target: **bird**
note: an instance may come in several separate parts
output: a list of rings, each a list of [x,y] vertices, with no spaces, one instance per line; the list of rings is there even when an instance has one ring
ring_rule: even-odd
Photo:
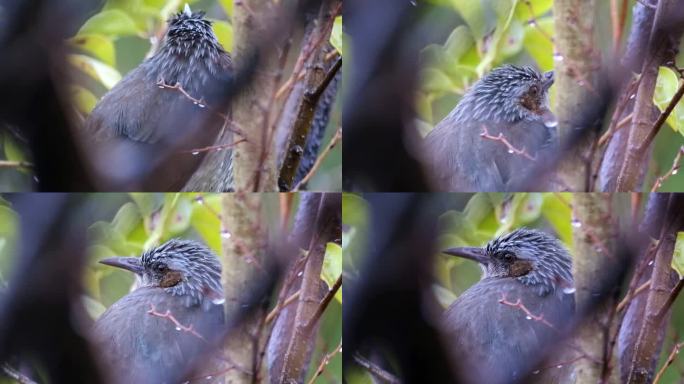
[[[96,321],[93,327],[93,340],[102,358],[102,363],[114,376],[114,382],[129,383],[178,383],[191,378],[185,377],[203,355],[219,338],[221,328],[224,323],[224,299],[221,281],[221,265],[216,255],[204,245],[194,240],[172,239],[143,253],[141,257],[116,257],[101,259],[100,263],[131,271],[138,276],[139,286],[110,306]]]
[[[530,175],[530,170],[534,164],[553,154],[557,146],[556,119],[548,105],[548,91],[555,79],[552,70],[543,74],[528,66],[521,67],[507,64],[493,70],[472,85],[453,110],[428,133],[423,144],[423,158],[434,180],[435,188],[441,191],[502,191],[514,189]]]
[[[492,240],[483,247],[462,247],[446,249],[443,253],[472,260],[479,263],[483,271],[482,279],[462,293],[444,312],[441,323],[447,345],[459,373],[466,383],[484,383],[499,384],[519,382],[529,370],[534,369],[533,362],[539,360],[546,347],[558,341],[554,339],[574,315],[574,282],[572,274],[572,260],[568,252],[561,242],[553,236],[539,230],[520,228]],[[556,383],[558,373],[534,371],[541,383]]]
[[[126,185],[123,189],[165,191],[179,191],[184,188],[205,157],[206,151],[198,150],[213,145],[221,133],[228,135],[232,132],[224,127],[228,114],[221,111],[227,88],[233,84],[234,72],[231,56],[222,47],[212,29],[211,22],[204,17],[204,11],[193,12],[186,3],[184,10],[174,15],[168,22],[168,28],[156,52],[129,73],[100,99],[86,119],[84,125],[84,133],[100,167],[106,169],[113,181],[139,179],[139,185]],[[229,190],[232,184],[232,157],[229,149],[221,152],[223,159],[214,187],[220,191]]]

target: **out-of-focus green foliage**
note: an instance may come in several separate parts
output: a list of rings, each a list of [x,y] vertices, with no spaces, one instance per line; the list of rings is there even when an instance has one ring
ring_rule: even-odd
[[[130,272],[97,263],[103,258],[115,256],[139,256],[143,251],[175,237],[196,239],[206,244],[218,255],[222,255],[222,238],[230,236],[230,232],[222,227],[220,218],[229,212],[223,212],[221,194],[176,193],[170,194],[133,193],[129,194],[90,194],[85,199],[98,200],[96,206],[104,212],[92,212],[93,217],[101,218],[88,226],[88,261],[83,278],[85,290],[82,301],[89,315],[95,319],[112,304],[130,291],[135,277]],[[19,238],[19,217],[7,201],[0,197],[0,290],[11,283],[11,272],[16,260],[16,245]],[[334,350],[341,340],[342,318],[342,297],[340,289],[335,299],[331,302],[323,315],[309,374],[313,375],[323,357]],[[342,273],[342,250],[338,245],[331,243],[327,246],[321,278],[331,287]],[[263,194],[267,226],[274,231],[279,228],[278,203],[277,194]],[[342,381],[341,354],[337,353],[332,359],[316,383],[338,383]],[[281,238],[275,234],[272,238]],[[292,212],[297,212],[294,205]]]
[[[553,45],[551,39],[553,32],[553,19],[548,14],[552,4],[552,0],[485,0],[481,1],[461,0],[429,0],[435,5],[452,9],[463,19],[464,23],[456,26],[443,43],[433,43],[424,48],[421,53],[422,75],[423,81],[417,102],[421,125],[435,123],[441,119],[442,113],[433,114],[433,103],[447,95],[462,95],[471,84],[492,68],[517,57],[525,51],[542,71],[550,70],[553,66]]]
[[[684,279],[684,232],[678,232],[677,235],[673,257],[672,264],[673,269],[680,275],[680,279]]]
[[[679,76],[671,69],[666,67],[660,67],[657,79],[656,88],[654,96],[654,102],[662,113],[670,103],[680,84]],[[677,104],[666,120],[666,123],[674,130],[684,135],[684,98],[677,103]]]

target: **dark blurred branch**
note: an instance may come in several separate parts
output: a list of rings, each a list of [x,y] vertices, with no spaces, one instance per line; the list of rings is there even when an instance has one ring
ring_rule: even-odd
[[[9,377],[15,380],[21,384],[38,384],[34,381],[9,365],[10,364],[2,363],[1,366],[3,372]]]
[[[311,338],[315,336],[312,332],[316,314],[320,307],[319,300],[320,277],[327,243],[340,238],[341,234],[341,194],[323,194],[316,219],[316,224],[308,251],[307,261],[304,269],[297,310],[294,323],[294,329],[289,340],[278,382],[301,382],[308,367],[308,350],[311,342]]]
[[[654,128],[652,121],[653,99],[659,67],[673,60],[676,51],[684,28],[684,14],[681,10],[681,2],[674,0],[659,0],[656,12],[647,52],[643,62],[640,81],[636,96],[632,122],[626,149],[626,153],[617,178],[616,191],[635,191],[640,189],[640,177],[643,165],[643,159],[650,146],[649,138]]]
[[[323,93],[334,77],[341,66],[341,57],[329,69],[326,61],[327,45],[323,43],[329,40],[335,18],[341,11],[342,4],[340,0],[328,0],[322,2],[318,13],[314,21],[308,23],[302,43],[302,49],[296,63],[292,75],[275,95],[288,95],[287,101],[280,112],[276,130],[280,136],[288,139],[279,151],[284,158],[280,168],[278,185],[281,191],[289,191],[294,184],[295,178],[314,119],[316,108]]]
[[[368,372],[376,378],[381,380],[386,383],[393,384],[400,384],[401,382],[397,377],[378,366],[358,353],[354,353],[353,358],[355,363],[364,368],[368,370]]]
[[[649,293],[644,312],[644,319],[634,346],[634,354],[630,363],[628,379],[628,384],[636,384],[649,383],[653,375],[656,360],[653,356],[658,356],[661,345],[660,334],[662,327],[663,317],[661,311],[668,303],[673,286],[672,271],[671,264],[677,231],[681,229],[684,217],[684,206],[681,198],[671,194],[667,210],[670,214],[662,229],[652,273]]]

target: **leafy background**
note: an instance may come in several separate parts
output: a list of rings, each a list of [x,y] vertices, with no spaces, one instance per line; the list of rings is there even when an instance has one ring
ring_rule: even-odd
[[[493,193],[453,194],[432,194],[434,203],[442,207],[440,216],[434,218],[437,223],[436,250],[459,246],[482,246],[495,237],[521,227],[536,228],[555,234],[573,254],[573,227],[579,224],[572,219],[573,193],[519,193],[515,194]],[[362,195],[344,194],[343,199],[343,273],[346,289],[353,289],[354,283],[365,273],[361,268],[367,247],[372,246],[368,237],[372,224],[368,204]],[[434,256],[434,282],[432,288],[434,296],[445,310],[461,293],[480,279],[481,269],[475,262],[440,254]],[[684,334],[684,302],[681,298],[674,303],[672,318],[661,357],[661,365],[669,353],[675,340]],[[372,383],[370,375],[362,368],[354,365],[345,368],[345,378],[349,384]],[[684,358],[679,358],[668,369],[660,383],[680,383],[684,375]],[[622,226],[629,222],[629,194],[614,194],[615,205],[620,208],[616,213]],[[677,242],[673,266],[680,274],[684,274],[684,233],[679,233],[681,240]],[[646,201],[648,196],[643,196],[642,201]],[[425,248],[430,249],[430,245],[426,243]]]
[[[72,70],[72,78],[67,88],[77,120],[75,124],[81,124],[103,94],[114,86],[127,73],[136,67],[146,58],[152,55],[166,28],[166,21],[187,3],[193,11],[203,10],[212,22],[214,31],[223,47],[230,52],[233,44],[233,30],[231,22],[233,6],[233,0],[106,0],[100,10],[94,10],[92,15],[82,22],[81,28],[64,42],[68,51],[67,60]],[[341,190],[341,145],[332,150],[308,185],[310,190]],[[35,189],[35,181],[29,168],[8,169],[0,167],[0,190],[7,192]],[[16,161],[31,161],[31,156],[12,134],[0,134],[0,159]],[[328,143],[341,123],[341,97],[338,97],[323,141],[322,148]],[[342,17],[337,17],[331,38],[332,45],[342,52]]]
[[[89,255],[83,278],[85,292],[82,299],[89,315],[94,320],[109,306],[129,292],[134,282],[133,273],[97,263],[102,258],[116,256],[139,256],[144,250],[175,237],[194,239],[205,243],[218,255],[222,254],[221,238],[230,234],[221,228],[220,215],[231,213],[222,211],[221,195],[188,193],[166,194],[133,193],[129,194],[87,194],[88,206],[98,207],[87,215],[94,220],[88,225]],[[19,217],[8,200],[0,197],[0,291],[11,283],[12,268],[15,261],[19,236],[31,235],[19,233]],[[315,371],[323,356],[331,351],[339,344],[342,337],[342,297],[341,293],[331,303],[324,313],[309,371],[309,376]],[[331,285],[336,281],[341,272],[342,264],[341,248],[334,244],[329,244],[325,255],[323,272],[321,278]],[[277,193],[264,193],[263,200],[270,234],[275,238],[279,227],[279,202]],[[342,360],[339,352],[330,362],[321,376],[317,379],[317,383],[341,383]],[[11,383],[4,376],[0,374],[0,383]],[[35,193],[34,198],[39,199],[41,195]]]
[[[421,67],[421,86],[416,98],[418,116],[417,125],[421,134],[425,135],[443,118],[450,112],[467,89],[485,73],[504,63],[533,66],[542,71],[553,70],[555,60],[562,60],[562,56],[555,52],[552,40],[554,33],[554,22],[552,12],[553,0],[425,0],[429,5],[425,16],[430,19],[431,32],[430,43],[420,51]],[[656,139],[653,162],[650,166],[645,185],[651,186],[656,177],[669,170],[676,153],[684,143],[684,100],[681,100],[667,121],[669,128],[661,130]],[[598,1],[595,27],[600,40],[598,45],[606,62],[612,56],[609,1]],[[654,102],[662,111],[669,102],[678,87],[678,78],[674,71],[662,67],[658,79]],[[684,176],[680,173],[669,178],[658,191],[684,191]],[[631,23],[631,10],[636,0],[629,0],[625,37],[628,33]],[[684,50],[680,50],[676,61],[680,67],[684,66]],[[551,105],[553,110],[555,87],[551,87]]]

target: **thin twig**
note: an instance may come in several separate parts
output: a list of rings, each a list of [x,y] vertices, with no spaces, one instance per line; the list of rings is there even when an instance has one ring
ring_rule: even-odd
[[[401,383],[400,379],[371,361],[361,355],[358,352],[353,354],[354,361],[360,366],[368,370],[370,374],[379,379],[391,384],[399,384]]]
[[[21,384],[38,384],[34,381],[6,363],[3,363],[1,366],[3,372],[11,378],[15,380]]]
[[[663,182],[671,176],[677,174],[679,170],[681,161],[684,154],[684,145],[679,150],[673,161],[672,167],[670,169],[667,173],[657,178],[650,192],[655,192],[661,187]]]
[[[667,359],[655,377],[653,384],[658,384],[667,368],[674,362],[675,358],[679,353],[680,349],[684,347],[684,341],[679,343],[675,343]]]
[[[236,141],[232,143],[226,144],[209,146],[201,148],[192,149],[183,151],[183,152],[192,153],[190,154],[196,155],[202,152],[217,151],[225,149],[233,148],[234,147],[241,143],[246,142],[247,140],[243,138]]]
[[[310,329],[313,328],[320,318],[325,310],[336,294],[340,288],[342,284],[342,276],[341,274],[333,285],[329,290],[326,295],[320,303],[316,311],[309,320],[305,326]]]
[[[319,364],[317,369],[312,377],[308,383],[313,384],[318,377],[322,374],[325,368],[329,363],[335,355],[342,352],[342,340],[339,344],[332,352],[326,354],[323,358]]]
[[[504,144],[508,149],[508,153],[513,154],[520,155],[532,161],[536,161],[536,158],[527,153],[525,148],[519,149],[515,147],[504,137],[503,133],[499,133],[498,136],[494,136],[490,135],[485,125],[482,126],[483,131],[480,133],[480,137],[491,140],[500,142]]]
[[[340,126],[332,138],[330,142],[323,152],[319,156],[314,164],[307,174],[292,190],[294,192],[298,191],[304,184],[306,184],[313,175],[318,169],[329,153],[337,144],[342,138],[342,130]]]
[[[684,94],[684,78],[680,82],[679,87],[667,106],[661,113],[651,129],[648,135],[642,144],[641,143],[640,151],[645,151],[649,146],[657,134],[664,123],[676,106],[681,99]]]
[[[282,304],[278,303],[274,309],[270,312],[268,314],[265,320],[267,324],[273,321],[279,314],[283,309],[293,302],[299,298],[300,291],[298,290],[287,298]]]
[[[680,279],[676,286],[672,290],[667,300],[658,312],[656,316],[658,318],[662,321],[666,314],[670,309],[675,300],[678,296],[684,287],[684,279]]]
[[[32,168],[33,164],[29,162],[21,161],[0,160],[0,168]]]
[[[516,302],[509,302],[504,295],[499,301],[499,303],[513,307],[518,308],[523,311],[530,320],[538,321],[547,326],[557,331],[557,328],[552,324],[544,318],[543,314],[535,315],[522,303],[519,297]]]
[[[154,304],[150,304],[150,310],[147,311],[148,314],[162,318],[165,318],[172,322],[176,327],[176,330],[185,332],[189,333],[198,338],[206,342],[207,340],[200,334],[195,330],[192,324],[186,326],[182,324],[171,314],[170,310],[167,309],[165,313],[161,313],[156,311]]]
[[[606,144],[613,134],[625,126],[631,121],[633,115],[631,112],[621,120],[613,127],[613,126],[600,137],[598,141],[598,146],[600,147]]]
[[[620,312],[625,309],[632,299],[645,290],[647,290],[650,286],[650,279],[644,283],[637,288],[633,293],[631,296],[627,296],[623,298],[623,299],[617,306],[617,311]]]

